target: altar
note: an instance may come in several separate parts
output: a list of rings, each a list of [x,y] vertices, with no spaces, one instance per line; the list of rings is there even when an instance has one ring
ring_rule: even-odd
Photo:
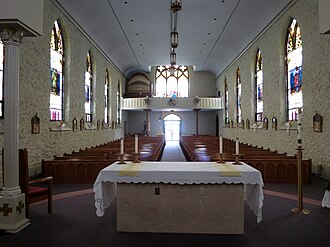
[[[117,230],[127,232],[169,232],[192,233],[233,234],[244,234],[244,199],[256,215],[258,224],[262,219],[263,193],[263,182],[260,172],[246,164],[234,165],[230,162],[219,164],[215,162],[150,162],[119,164],[117,162],[101,170],[94,184],[96,214],[101,217],[105,214],[105,210],[116,197],[117,201]]]

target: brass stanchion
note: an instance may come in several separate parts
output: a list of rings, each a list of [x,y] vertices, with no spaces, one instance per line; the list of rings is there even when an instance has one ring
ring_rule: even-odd
[[[303,208],[303,201],[302,182],[302,149],[301,128],[302,124],[301,123],[301,108],[298,108],[298,112],[297,135],[297,158],[298,182],[298,207],[291,210],[293,212],[297,214],[309,215],[310,213],[310,211]]]
[[[303,200],[302,181],[302,150],[304,150],[298,144],[297,152],[297,156],[298,174],[298,206],[297,208],[293,208],[291,211],[297,214],[309,215],[310,213],[310,211],[303,208]]]

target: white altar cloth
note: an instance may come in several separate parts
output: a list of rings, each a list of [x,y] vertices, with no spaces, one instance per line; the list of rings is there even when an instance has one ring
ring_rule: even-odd
[[[326,190],[324,194],[324,196],[322,200],[322,207],[325,207],[330,208],[330,191]]]
[[[146,183],[185,184],[232,184],[236,184],[240,183],[244,184],[245,195],[245,199],[256,215],[258,224],[262,219],[262,209],[264,196],[263,193],[263,180],[260,172],[252,167],[244,163],[241,165],[233,165],[241,172],[242,176],[233,177],[227,176],[221,176],[218,166],[222,165],[215,162],[146,162],[138,163],[138,176],[125,176],[118,174],[122,169],[135,164],[129,162],[123,165],[116,162],[100,171],[94,185],[93,190],[95,194],[95,200],[96,214],[100,217],[104,215],[105,210],[116,196],[117,190],[117,183]],[[232,164],[232,162],[227,162],[227,164]]]

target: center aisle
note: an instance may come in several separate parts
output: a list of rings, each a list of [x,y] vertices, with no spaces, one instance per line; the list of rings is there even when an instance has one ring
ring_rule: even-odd
[[[178,141],[166,141],[166,143],[161,160],[162,161],[176,161],[185,162],[186,160],[183,153]]]

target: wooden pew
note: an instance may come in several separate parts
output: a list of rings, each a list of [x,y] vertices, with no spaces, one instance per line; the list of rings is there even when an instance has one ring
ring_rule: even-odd
[[[54,183],[87,183],[94,182],[100,170],[113,163],[119,160],[120,148],[120,143],[119,140],[114,142],[108,143],[94,147],[91,147],[68,154],[66,153],[61,156],[54,156],[54,160],[42,160],[42,171],[43,175],[50,175],[54,177]],[[164,138],[143,138],[139,143],[139,159],[142,161],[155,161],[160,160],[165,144]],[[134,146],[134,139],[129,137],[125,145],[125,149],[124,160],[130,161],[133,160]]]
[[[281,183],[297,183],[297,160],[296,156],[289,156],[285,154],[281,154],[275,151],[254,147],[250,145],[240,143],[240,153],[243,154],[240,160],[259,170],[262,174],[264,182]],[[180,145],[187,160],[190,161],[219,161],[219,156],[218,137],[194,137],[191,136],[187,137],[181,137],[180,141]],[[235,161],[235,142],[224,138],[224,146],[223,161]],[[302,169],[303,177],[303,183],[310,183],[311,175],[311,160],[302,160],[303,171]]]

